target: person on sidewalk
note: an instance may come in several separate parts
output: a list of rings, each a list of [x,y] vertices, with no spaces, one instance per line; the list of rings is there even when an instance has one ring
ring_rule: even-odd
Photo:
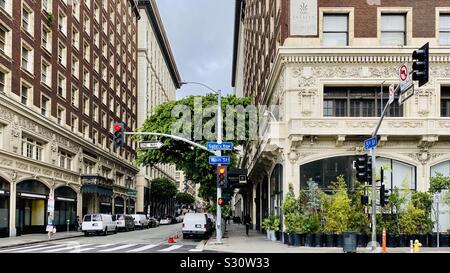
[[[246,227],[246,233],[247,237],[249,235],[249,231],[251,222],[252,221],[250,216],[248,215],[246,215],[244,219],[244,223]]]

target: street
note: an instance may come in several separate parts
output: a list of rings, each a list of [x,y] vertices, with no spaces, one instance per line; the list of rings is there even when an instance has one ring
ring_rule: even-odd
[[[150,229],[139,230],[127,232],[122,232],[105,236],[86,236],[62,240],[26,245],[0,249],[0,253],[178,253],[203,252],[204,240],[196,239],[189,239],[183,240],[181,232],[181,223],[174,225],[165,225]],[[175,243],[168,243],[168,238],[173,236],[178,233],[179,237]]]

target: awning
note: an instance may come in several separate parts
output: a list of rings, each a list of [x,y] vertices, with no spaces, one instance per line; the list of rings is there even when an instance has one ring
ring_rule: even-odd
[[[82,184],[81,191],[83,193],[96,193],[100,195],[101,196],[105,196],[112,197],[113,193],[113,190],[108,188],[103,187],[98,185],[90,184],[84,184],[83,186]]]

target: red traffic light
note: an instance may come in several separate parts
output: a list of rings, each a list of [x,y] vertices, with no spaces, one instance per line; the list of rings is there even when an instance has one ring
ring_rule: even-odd
[[[117,131],[115,132],[120,131],[122,130],[122,125],[120,124],[115,124],[114,127],[114,131]]]

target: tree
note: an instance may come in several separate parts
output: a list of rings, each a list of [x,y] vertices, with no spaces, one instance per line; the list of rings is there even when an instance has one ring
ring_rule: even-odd
[[[199,192],[199,196],[206,200],[215,200],[216,194],[216,181],[215,166],[210,165],[208,159],[211,154],[206,151],[194,148],[185,142],[174,140],[170,138],[161,137],[159,140],[165,145],[160,149],[156,150],[138,151],[137,160],[137,164],[148,165],[152,165],[160,163],[165,164],[175,164],[178,170],[183,170],[187,179],[201,184]],[[149,132],[171,134],[173,129],[182,119],[187,117],[182,114],[179,116],[174,116],[172,112],[180,107],[188,109],[187,112],[193,117],[199,115],[202,117],[202,126],[215,119],[214,114],[207,118],[204,113],[194,106],[199,97],[190,96],[190,97],[177,101],[173,101],[157,106],[153,112],[150,118],[145,121],[143,127],[138,131],[145,132]],[[235,126],[231,130],[227,131],[228,117],[224,117],[224,135],[226,140],[227,133],[245,131],[245,140],[231,140],[235,146],[245,145],[249,137],[248,123],[250,116],[247,112],[245,115],[245,129],[237,121],[236,115],[234,119]],[[240,105],[244,108],[251,104],[251,98],[239,98],[233,95],[222,98],[222,111],[226,112],[227,107],[235,107]],[[217,105],[217,95],[208,95],[200,98],[202,98],[202,109],[206,109],[210,106]],[[195,139],[195,122],[188,118],[183,125],[192,130],[185,136],[191,140]],[[230,167],[236,166],[237,162],[237,158],[233,152],[225,152],[224,155],[228,155],[232,157],[232,163]],[[154,137],[138,137],[137,139],[142,141],[154,139]],[[206,145],[207,140],[205,138],[195,142],[202,145]],[[228,127],[232,127],[230,123]]]
[[[195,197],[188,193],[180,192],[179,191],[176,195],[176,199],[179,204],[190,205],[195,203]]]
[[[164,199],[171,198],[175,196],[177,192],[177,188],[175,182],[167,178],[157,178],[151,181],[151,195],[155,197],[155,198]]]

